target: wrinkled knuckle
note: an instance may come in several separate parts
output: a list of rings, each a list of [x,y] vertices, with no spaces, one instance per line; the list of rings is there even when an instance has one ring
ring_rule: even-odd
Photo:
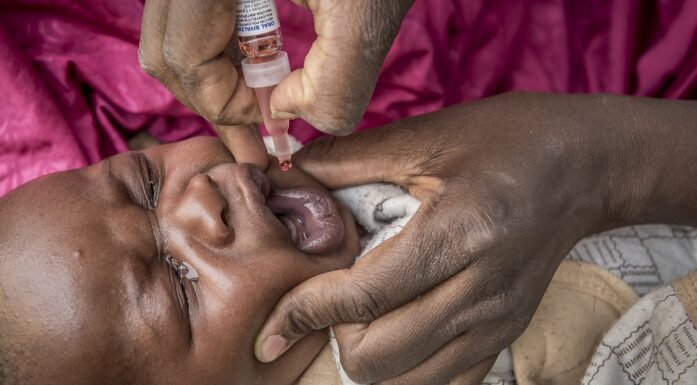
[[[519,311],[521,300],[522,300],[513,288],[516,277],[515,271],[503,270],[490,272],[489,284],[491,288],[491,291],[495,293],[491,299],[497,314],[514,314]]]
[[[348,297],[344,307],[348,313],[354,314],[350,318],[357,322],[369,322],[378,318],[389,311],[392,307],[386,296],[381,293],[379,289],[369,282],[363,281],[359,281],[354,283],[354,289],[352,295]]]
[[[454,261],[459,261],[462,270],[471,263],[473,252],[476,247],[468,237],[468,226],[462,222],[462,218],[449,211],[441,211],[437,218],[424,218],[423,223],[418,227],[422,229],[423,236],[416,238],[410,250],[413,256],[410,260],[424,259],[424,265],[418,265],[427,268],[427,274],[415,275],[428,280],[431,276],[445,274]]]
[[[455,141],[434,137],[433,140],[424,141],[421,147],[418,151],[414,151],[409,155],[409,163],[413,165],[414,174],[419,175],[430,175],[443,173],[447,169],[452,166],[452,162],[459,154],[460,149],[457,142]]]
[[[286,318],[285,333],[287,337],[294,338],[298,338],[303,336],[315,329],[316,322],[313,320],[316,315],[314,313],[306,298],[302,297],[292,297],[288,302],[285,310]]]
[[[248,124],[249,123],[242,122],[239,116],[236,115],[228,116],[223,112],[224,110],[216,107],[210,104],[203,107],[199,107],[200,114],[204,116],[208,121],[214,125],[225,126]]]
[[[193,67],[193,65],[187,58],[188,55],[183,54],[177,46],[178,45],[169,43],[165,40],[163,47],[163,58],[165,65],[180,76],[185,75],[190,73]]]
[[[482,274],[489,276],[486,279],[480,282],[480,286],[485,293],[479,305],[479,314],[481,319],[490,320],[503,318],[507,319],[515,317],[519,314],[520,301],[510,293],[510,284],[500,273],[493,271],[487,271]]]
[[[231,96],[222,99],[211,97],[200,89],[191,93],[190,96],[192,103],[196,106],[198,113],[214,125],[223,126],[229,126],[248,125],[258,123],[259,119],[259,115],[258,110],[255,104],[244,102],[234,103],[234,98]],[[186,89],[197,88],[197,84],[189,82],[189,75],[180,78]]]
[[[311,323],[308,317],[305,312],[295,308],[289,310],[287,314],[288,314],[286,331],[287,336],[293,338],[298,338],[304,336],[312,330]]]
[[[504,292],[506,291],[501,291],[495,295],[492,301],[493,303],[494,314],[501,315],[509,314],[514,309],[511,302],[509,296]]]
[[[219,108],[211,108],[209,111],[210,121],[217,125],[233,126],[234,125],[246,125],[258,123],[259,118],[257,109],[255,104],[250,103],[246,103],[231,104],[229,103]]]
[[[507,219],[507,210],[506,205],[501,205],[497,202],[492,202],[488,199],[472,200],[465,210],[453,210],[452,212],[445,214],[446,219],[449,219],[452,224],[451,232],[455,232],[459,236],[453,238],[467,240],[467,244],[463,244],[470,253],[479,253],[493,249],[500,245],[502,240],[505,239],[509,231]]]
[[[157,79],[161,79],[165,71],[165,66],[161,59],[155,55],[152,55],[147,52],[141,47],[138,51],[138,61],[140,66],[143,71],[152,77]]]

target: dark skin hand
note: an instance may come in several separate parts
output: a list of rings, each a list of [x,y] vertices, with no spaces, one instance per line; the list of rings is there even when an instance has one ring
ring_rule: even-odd
[[[245,124],[262,121],[253,91],[246,86],[238,65],[242,59],[234,29],[236,14],[236,0],[146,0],[139,51],[139,61],[144,70],[164,84],[180,101],[213,123],[225,143],[239,162],[251,163],[264,168],[267,163],[266,152],[257,130]],[[295,71],[276,88],[271,99],[272,112],[275,118],[283,119],[302,118],[321,131],[333,134],[349,134],[363,114],[374,89],[381,65],[413,0],[292,0],[297,4],[308,8],[313,12],[317,37],[305,59],[304,67]]]
[[[334,188],[383,180],[403,186],[424,203],[402,233],[382,244],[350,269],[331,272],[311,278],[285,295],[276,306],[256,340],[256,357],[263,362],[273,361],[282,351],[263,344],[269,336],[281,336],[286,349],[309,332],[334,324],[343,364],[351,378],[361,383],[398,384],[479,384],[500,351],[511,344],[526,327],[560,261],[578,240],[590,234],[623,225],[653,222],[697,224],[697,170],[694,166],[697,156],[697,104],[692,101],[671,101],[601,95],[570,96],[538,94],[508,94],[402,121],[364,134],[321,140],[304,149],[296,159],[301,166],[326,185]]]

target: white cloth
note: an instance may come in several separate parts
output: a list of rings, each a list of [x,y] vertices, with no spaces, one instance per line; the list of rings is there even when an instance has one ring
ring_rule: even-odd
[[[568,255],[568,259],[593,263],[605,268],[625,281],[641,296],[659,288],[663,287],[686,275],[691,271],[697,269],[697,229],[680,226],[654,225],[646,225],[621,228],[589,237],[579,242]]]
[[[616,323],[603,339],[596,351],[582,381],[583,385],[636,385],[640,384],[663,385],[697,385],[697,329],[689,319],[673,288],[669,286],[652,292],[641,299]]]
[[[695,247],[697,239],[697,230],[688,227],[651,225],[619,229],[582,240],[570,254],[568,258],[597,263],[623,279],[640,295],[649,293],[632,307],[609,331],[598,346],[582,381],[583,385],[692,385],[697,384],[697,331],[672,286],[663,287],[697,269],[697,255]]]
[[[371,184],[336,191],[334,195],[337,199],[351,210],[359,224],[369,232],[361,241],[361,253],[358,260],[378,245],[400,232],[418,209],[420,202],[398,187],[387,184]],[[510,351],[506,349],[500,356],[487,378],[485,384],[505,385],[514,384],[514,378]],[[332,333],[330,341],[343,385],[358,385],[347,376],[340,364],[340,356],[336,340]]]
[[[361,241],[361,253],[358,260],[375,247],[400,232],[419,207],[420,202],[412,197],[403,190],[395,186],[387,184],[369,184],[335,191],[334,195],[339,201],[349,208],[361,226],[369,232]],[[340,356],[336,340],[332,331],[330,341],[339,372],[342,385],[358,385],[347,376],[340,363]]]

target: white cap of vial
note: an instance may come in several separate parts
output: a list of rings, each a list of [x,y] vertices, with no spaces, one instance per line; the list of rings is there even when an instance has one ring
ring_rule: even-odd
[[[248,87],[253,88],[263,88],[277,85],[291,73],[290,65],[287,53],[283,51],[279,51],[272,60],[261,63],[251,63],[251,59],[247,58],[242,61],[243,76]]]

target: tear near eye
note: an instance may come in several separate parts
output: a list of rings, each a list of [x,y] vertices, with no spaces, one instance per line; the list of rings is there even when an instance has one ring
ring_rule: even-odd
[[[159,200],[160,187],[159,178],[155,167],[151,161],[143,156],[146,170],[145,181],[145,186],[147,193],[147,203],[148,209],[153,210],[156,208]]]
[[[164,258],[169,265],[175,272],[180,281],[180,284],[182,284],[186,281],[193,282],[197,282],[199,279],[199,275],[195,268],[188,263],[184,261],[180,261],[168,255]]]

